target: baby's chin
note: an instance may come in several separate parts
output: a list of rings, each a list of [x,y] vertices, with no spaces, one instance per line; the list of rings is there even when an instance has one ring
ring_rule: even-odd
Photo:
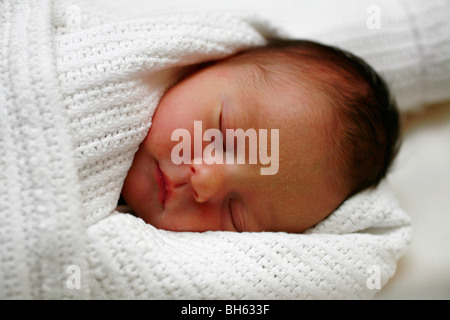
[[[158,212],[147,212],[139,216],[143,221],[149,224],[158,229],[169,231],[180,232],[194,232],[217,231],[223,231],[218,226],[213,223],[209,221],[193,217],[185,214],[188,212],[171,211],[167,211],[163,210]]]
[[[137,214],[137,217],[141,218],[144,222],[158,229],[169,231],[185,231],[179,227],[177,223],[171,223],[164,218],[164,212],[157,213],[153,212],[147,212],[143,214],[140,214],[142,215]]]
[[[135,206],[131,205],[128,205],[132,212],[134,216],[141,219],[146,223],[151,225],[157,228],[162,229],[161,219],[159,218],[163,213],[162,209],[146,209],[138,208]]]

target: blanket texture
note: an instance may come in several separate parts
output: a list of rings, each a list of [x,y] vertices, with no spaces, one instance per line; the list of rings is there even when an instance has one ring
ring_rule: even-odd
[[[137,149],[151,125],[151,118],[162,95],[188,65],[220,58],[251,46],[264,45],[267,36],[280,36],[263,21],[247,15],[215,13],[161,13],[135,17],[118,10],[108,10],[90,1],[5,1],[0,2],[0,239],[0,297],[10,299],[144,298],[185,299],[243,299],[372,298],[394,273],[398,259],[403,255],[412,236],[408,216],[399,208],[386,183],[375,190],[361,193],[350,199],[328,218],[303,234],[206,232],[202,233],[178,233],[159,230],[130,215],[118,213],[115,209],[123,181]]]

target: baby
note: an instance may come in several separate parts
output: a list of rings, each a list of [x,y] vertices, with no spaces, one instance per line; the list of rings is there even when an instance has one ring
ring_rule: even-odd
[[[155,113],[150,131],[136,154],[123,186],[122,197],[137,216],[158,228],[176,231],[276,231],[300,233],[320,222],[354,194],[377,185],[386,175],[399,148],[399,113],[384,81],[362,60],[347,52],[311,41],[285,41],[277,40],[264,47],[253,48],[219,61],[208,63],[186,76],[165,93]],[[197,158],[209,153],[195,152],[195,122],[201,123],[202,134],[209,129],[216,129],[223,133],[223,154],[237,157],[236,147],[229,151],[226,130],[239,128],[244,130],[277,129],[278,136],[267,134],[271,139],[267,154],[278,152],[277,166],[275,174],[261,174],[262,163],[220,163]],[[181,128],[193,138],[185,141],[191,149],[181,151],[181,155],[193,161],[174,164],[173,153],[182,138],[174,139],[172,133]],[[210,143],[202,139],[200,151],[205,151]],[[251,145],[247,142],[244,153],[249,157]]]

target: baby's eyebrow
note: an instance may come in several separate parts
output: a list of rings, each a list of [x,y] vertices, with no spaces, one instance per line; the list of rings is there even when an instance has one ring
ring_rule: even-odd
[[[270,76],[268,71],[265,67],[260,64],[256,62],[249,64],[248,73],[249,83],[251,83],[256,90],[262,90],[267,89],[267,87],[272,82],[268,80],[270,80]]]
[[[244,69],[243,74],[238,79],[236,86],[239,94],[233,97],[233,104],[237,104],[235,108],[230,108],[230,127],[235,129],[240,128],[244,129],[249,128],[255,128],[255,126],[258,122],[258,112],[261,110],[260,105],[261,102],[260,97],[261,92],[267,90],[261,79],[263,71],[259,71],[254,67],[249,67]]]

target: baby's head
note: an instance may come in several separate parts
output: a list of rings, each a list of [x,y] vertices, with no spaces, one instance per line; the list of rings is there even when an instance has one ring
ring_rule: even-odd
[[[141,145],[125,180],[122,195],[133,211],[145,221],[159,228],[177,231],[281,231],[298,233],[310,228],[325,218],[350,196],[368,188],[375,187],[385,177],[398,150],[399,114],[383,80],[361,59],[335,48],[308,41],[276,41],[265,47],[254,48],[220,61],[205,65],[176,84],[164,95],[155,113],[149,134]],[[250,148],[265,148],[262,144],[252,145],[247,139],[244,163],[219,163],[207,159],[212,143],[194,131],[194,121],[201,121],[201,134],[210,129],[222,130],[226,145],[226,129],[254,130],[257,134],[266,129],[267,137],[258,136],[258,142],[268,140],[266,153],[278,156],[275,174],[262,175],[260,169],[268,166],[261,162],[261,149],[256,165],[249,162]],[[173,159],[174,154],[189,160],[177,165]],[[184,132],[183,138],[177,136],[172,140],[173,132]],[[278,129],[279,138],[273,135],[271,129]],[[230,150],[224,147],[224,154],[230,154]],[[181,141],[186,148],[180,150]]]

